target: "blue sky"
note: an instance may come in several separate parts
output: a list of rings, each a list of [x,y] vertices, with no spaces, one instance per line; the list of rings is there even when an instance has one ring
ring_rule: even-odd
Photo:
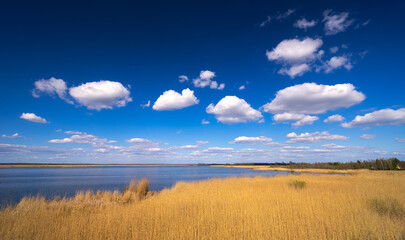
[[[303,162],[367,160],[383,157],[396,157],[405,160],[405,87],[403,70],[405,49],[403,42],[405,33],[403,12],[405,5],[402,1],[386,1],[379,3],[364,1],[340,1],[334,4],[323,1],[235,1],[231,3],[215,1],[156,1],[150,2],[127,1],[47,2],[14,1],[0,5],[1,36],[0,41],[0,103],[0,162],[89,163],[146,163]]]

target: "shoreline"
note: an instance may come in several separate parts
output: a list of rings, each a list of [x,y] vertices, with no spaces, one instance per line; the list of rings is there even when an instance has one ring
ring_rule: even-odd
[[[350,169],[346,170],[326,169],[317,169],[315,168],[301,169],[294,168],[280,167],[265,166],[247,165],[239,166],[227,165],[213,165],[213,167],[219,167],[240,168],[244,168],[251,169],[259,171],[286,171],[290,172],[309,173],[333,173],[350,174],[362,172],[367,172],[371,170],[365,169]]]
[[[51,167],[115,167],[136,166],[211,166],[211,164],[204,165],[198,164],[50,164],[46,163],[42,164],[35,163],[35,164],[22,163],[20,164],[10,163],[6,163],[4,164],[0,164],[0,168],[39,168],[44,167],[42,168]]]

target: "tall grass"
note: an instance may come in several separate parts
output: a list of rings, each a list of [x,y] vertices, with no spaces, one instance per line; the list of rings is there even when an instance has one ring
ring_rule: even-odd
[[[346,175],[311,175],[216,179],[193,183],[177,183],[174,187],[155,194],[148,193],[146,180],[131,183],[123,192],[80,192],[73,198],[58,198],[48,201],[41,197],[25,198],[17,205],[0,211],[0,239],[401,239],[405,231],[405,219],[400,211],[405,204],[405,171],[386,172],[382,171],[362,171],[358,174]],[[288,185],[293,181],[306,182],[305,187],[299,190]]]

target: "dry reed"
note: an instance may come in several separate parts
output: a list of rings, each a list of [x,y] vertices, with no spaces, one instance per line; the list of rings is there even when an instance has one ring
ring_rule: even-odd
[[[48,201],[41,197],[25,198],[17,205],[0,211],[0,239],[401,239],[405,233],[405,217],[401,212],[405,204],[405,171],[389,172],[362,171],[357,174],[345,175],[311,175],[216,179],[193,183],[177,183],[173,188],[164,190],[156,194],[147,194],[147,184],[143,181],[131,183],[123,193],[115,192],[79,192],[73,199],[59,198]],[[306,181],[306,186],[300,190],[289,186],[290,181]]]

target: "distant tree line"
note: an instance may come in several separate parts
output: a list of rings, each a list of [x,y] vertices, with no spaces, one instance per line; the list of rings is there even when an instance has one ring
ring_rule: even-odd
[[[405,169],[405,162],[400,160],[396,158],[392,158],[388,159],[380,159],[364,161],[359,160],[354,162],[338,162],[316,163],[298,163],[290,162],[288,165],[292,168],[306,168],[329,169],[343,170],[350,169],[359,169],[382,170],[401,170]]]
[[[293,162],[285,163],[284,162],[280,163],[279,162],[273,163],[236,163],[231,165],[256,165],[261,166],[259,165],[270,166],[280,166],[298,169],[312,168],[317,169],[333,169],[337,170],[358,169],[383,170],[405,170],[405,161],[401,161],[396,158],[391,158],[389,159],[381,159],[362,161],[359,160],[354,162],[353,161],[349,162],[329,162],[307,163],[297,163]]]

